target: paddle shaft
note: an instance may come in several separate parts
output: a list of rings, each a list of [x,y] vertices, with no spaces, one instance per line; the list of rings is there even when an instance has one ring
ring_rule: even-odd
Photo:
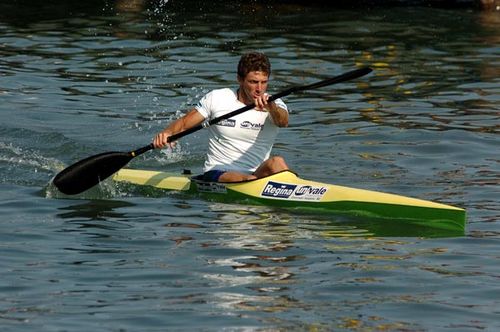
[[[319,88],[330,85],[343,82],[363,76],[371,72],[373,70],[368,67],[363,67],[365,68],[358,69],[324,80],[312,84],[301,86],[295,86],[276,94],[270,96],[268,100],[270,102],[282,97],[298,92],[308,90]],[[215,124],[221,121],[232,117],[252,109],[256,106],[252,103],[241,108],[228,113],[183,131],[170,136],[166,139],[169,143],[200,130]],[[137,156],[150,150],[155,148],[152,143],[129,153],[134,157]]]
[[[308,85],[291,87],[291,88],[270,96],[268,100],[270,102],[293,93],[317,88],[342,82],[366,75],[367,74],[372,71],[370,68],[366,67],[360,69],[354,70],[332,78]],[[253,103],[228,113],[196,126],[189,129],[173,135],[168,138],[168,142],[172,142],[180,138],[204,128],[252,109],[255,108],[255,104]]]

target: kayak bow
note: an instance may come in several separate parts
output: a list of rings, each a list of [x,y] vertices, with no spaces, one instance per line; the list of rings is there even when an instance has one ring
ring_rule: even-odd
[[[199,193],[211,200],[226,202],[266,205],[311,211],[353,214],[361,216],[399,220],[410,220],[435,227],[463,232],[465,228],[466,213],[464,209],[439,203],[392,194],[329,184],[302,179],[290,171],[284,171],[264,178],[248,181],[229,183],[205,182],[189,175],[144,170],[122,169],[113,176],[114,181],[150,186],[161,189],[183,191]]]

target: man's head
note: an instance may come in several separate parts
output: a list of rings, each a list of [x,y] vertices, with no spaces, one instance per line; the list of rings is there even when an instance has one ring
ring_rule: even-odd
[[[262,72],[270,76],[271,72],[271,66],[268,58],[265,54],[257,52],[251,52],[245,54],[241,56],[238,66],[237,73],[239,79],[244,79],[249,72],[255,71]]]

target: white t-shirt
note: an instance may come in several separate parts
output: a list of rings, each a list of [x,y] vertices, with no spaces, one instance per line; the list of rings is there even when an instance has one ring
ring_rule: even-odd
[[[279,129],[274,123],[268,112],[252,109],[208,127],[208,150],[203,171],[216,170],[247,172],[253,172],[264,161],[270,157],[271,150]],[[224,88],[211,91],[201,99],[195,109],[208,121],[215,118],[245,106],[246,105],[237,100],[237,94],[229,88]],[[278,98],[275,103],[281,108],[287,110],[286,104]]]

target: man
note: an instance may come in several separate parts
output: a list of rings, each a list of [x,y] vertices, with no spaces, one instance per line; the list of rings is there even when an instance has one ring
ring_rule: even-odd
[[[183,131],[244,106],[254,103],[255,108],[209,127],[208,151],[203,169],[204,173],[203,177],[206,181],[231,182],[250,180],[267,176],[288,169],[285,160],[279,156],[270,157],[271,150],[280,127],[288,127],[288,112],[287,107],[282,100],[268,101],[269,96],[266,92],[271,71],[271,67],[267,56],[261,53],[251,52],[242,56],[238,64],[237,77],[239,88],[235,91],[228,88],[213,90],[203,97],[195,108],[182,117],[173,122],[152,140],[156,149],[174,145],[166,142],[168,137],[179,132]]]

